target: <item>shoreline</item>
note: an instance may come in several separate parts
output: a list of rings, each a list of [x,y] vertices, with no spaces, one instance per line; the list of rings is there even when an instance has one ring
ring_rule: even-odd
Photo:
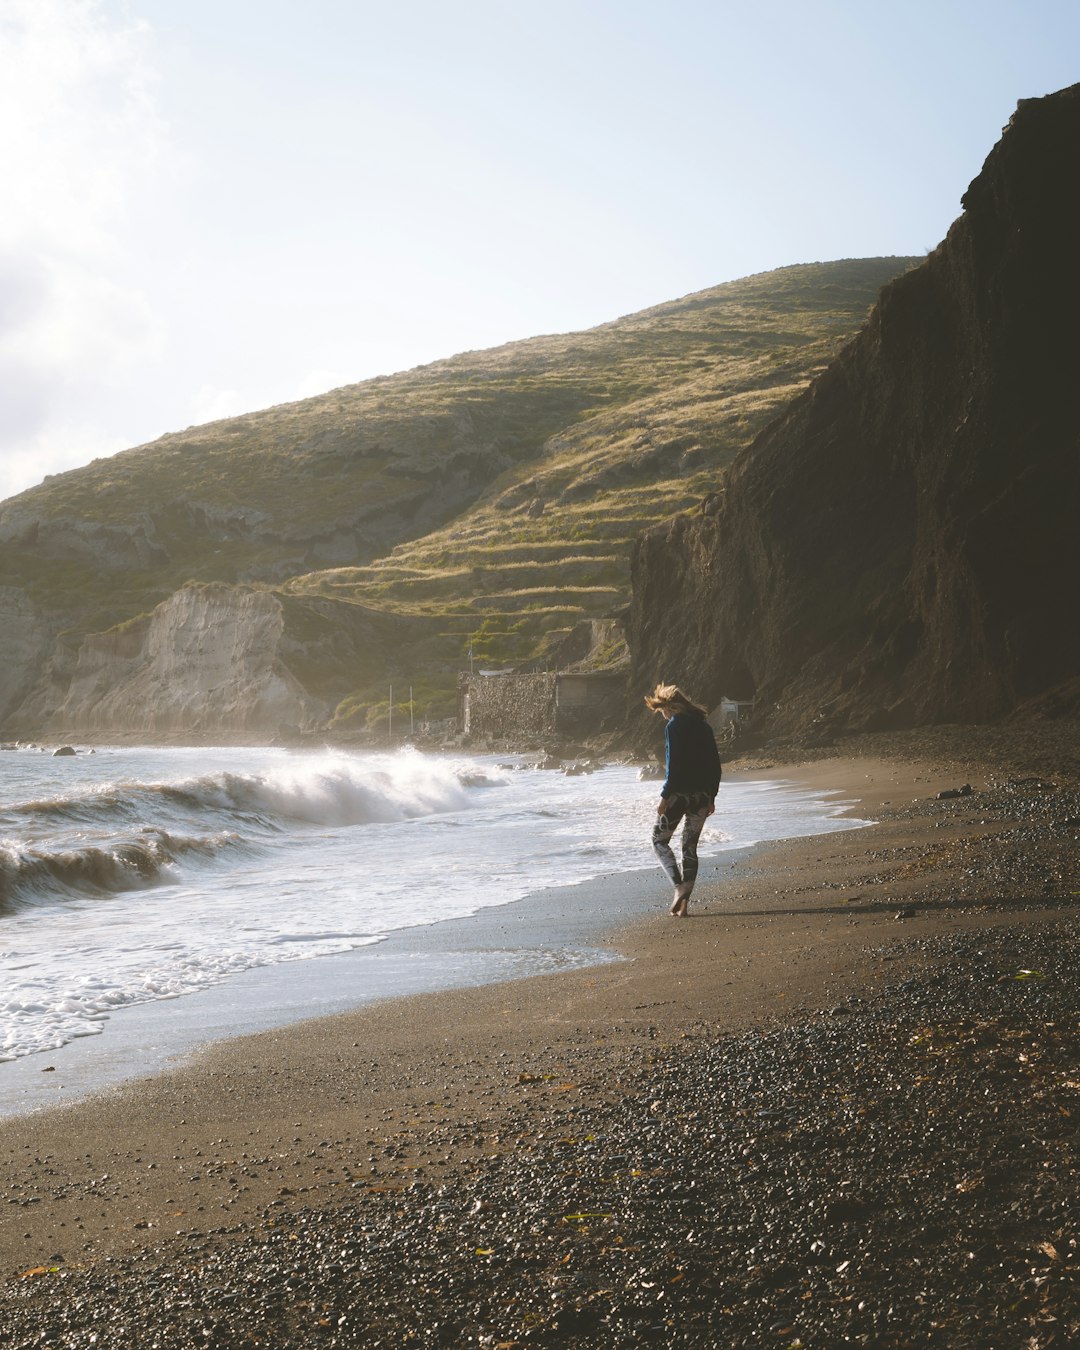
[[[207,1045],[360,1009],[385,1000],[455,988],[469,988],[619,961],[618,934],[630,923],[663,909],[666,884],[656,863],[650,863],[577,881],[542,887],[516,899],[446,919],[388,931],[349,951],[299,960],[270,963],[235,973],[216,985],[174,997],[129,1004],[101,1016],[98,1034],[79,1036],[58,1047],[0,1063],[0,1120],[71,1103],[121,1083],[132,1083],[182,1063]],[[764,840],[702,856],[700,877],[703,887],[726,876],[750,856],[776,841]],[[808,782],[796,783],[770,773],[735,774],[731,781],[812,790]],[[854,806],[837,811],[832,788],[817,795],[821,815],[853,816]]]
[[[108,1015],[101,1033],[0,1065],[0,1121],[55,1106],[64,1107],[122,1084],[132,1085],[181,1064],[213,1045],[360,1010],[374,1004],[453,989],[467,989],[619,960],[619,954],[606,943],[608,935],[647,904],[651,868],[546,888],[505,904],[397,931],[347,952],[250,968],[210,988],[172,998],[129,1005]],[[589,911],[574,910],[573,901],[588,893]]]
[[[1021,805],[1013,789],[993,787],[985,760],[972,798],[937,802],[937,791],[959,786],[954,763],[917,762],[836,760],[764,769],[762,775],[842,791],[878,824],[766,846],[728,877],[702,888],[687,922],[659,913],[622,925],[615,938],[622,960],[581,970],[402,998],[212,1046],[184,1065],[61,1109],[0,1121],[0,1152],[6,1153],[13,1197],[0,1225],[0,1263],[8,1276],[41,1265],[35,1297],[98,1268],[101,1258],[187,1265],[234,1249],[255,1261],[283,1216],[379,1213],[406,1192],[453,1195],[477,1176],[505,1176],[524,1140],[577,1136],[588,1119],[619,1131],[613,1112],[648,1090],[649,1064],[692,1064],[728,1038],[750,1035],[755,1046],[838,1010],[853,1016],[906,976],[932,968],[934,947],[954,934],[1035,931],[1076,914],[1062,869],[1073,843],[1049,817],[1045,842],[1001,833]],[[359,1334],[340,1345],[382,1344]],[[263,1344],[306,1344],[298,1334]]]
[[[244,1048],[293,1037],[302,1044],[325,1035],[339,1038],[352,1019],[367,1019],[379,1026],[374,1039],[385,1039],[391,1027],[429,1000],[438,1007],[431,1019],[459,1016],[457,1008],[470,1000],[498,1003],[501,990],[514,999],[526,985],[529,1001],[553,998],[542,990],[560,981],[587,986],[610,964],[622,967],[657,958],[656,942],[666,947],[681,924],[667,916],[667,886],[657,865],[539,892],[523,900],[416,929],[401,930],[385,941],[347,953],[250,970],[199,994],[119,1009],[101,1035],[72,1042],[39,1064],[40,1054],[0,1066],[5,1077],[23,1090],[22,1102],[11,1103],[12,1088],[5,1092],[7,1107],[0,1116],[0,1150],[7,1133],[56,1119],[124,1113],[119,1103],[157,1096],[156,1087],[199,1074],[208,1063],[242,1054]],[[512,954],[531,942],[533,952],[556,930],[602,958],[576,971],[467,982],[452,976],[446,988],[365,999],[355,991],[326,996],[320,977],[329,964],[340,970],[361,967],[394,950],[408,962],[408,951],[418,946],[436,950],[444,934],[454,939],[450,957],[461,959],[469,931],[480,947],[503,946]],[[757,845],[736,860],[722,853],[709,860],[707,871],[720,874],[700,886],[691,905],[697,920],[718,907],[712,896],[729,870],[740,876],[756,862],[764,869],[773,853],[827,846],[846,831]],[[745,774],[747,780],[771,779],[856,799],[845,766],[831,772],[816,764],[791,768],[781,778],[770,770]],[[853,815],[872,802],[873,786],[864,776],[863,793],[844,813]],[[283,1019],[273,985],[279,981],[295,991],[283,993],[295,1012]],[[142,1053],[152,1061],[149,1074],[128,1072],[131,1053]],[[71,1101],[57,1100],[65,1082],[76,1087]],[[416,1037],[409,1035],[402,1053],[417,1052]],[[755,1015],[745,1008],[739,1015],[740,1025]],[[0,1223],[0,1263],[3,1258],[4,1225]],[[573,904],[588,897],[588,908]]]

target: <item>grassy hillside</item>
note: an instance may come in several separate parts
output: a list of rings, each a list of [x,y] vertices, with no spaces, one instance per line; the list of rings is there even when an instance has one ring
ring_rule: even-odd
[[[408,656],[429,675],[454,671],[471,644],[478,658],[494,664],[537,659],[581,620],[606,616],[629,598],[629,543],[642,528],[697,504],[715,488],[725,465],[830,359],[858,325],[882,283],[915,260],[875,259],[797,267],[758,276],[673,302],[561,342],[564,377],[599,353],[622,370],[622,390],[637,386],[633,397],[610,395],[546,441],[542,457],[505,468],[471,508],[417,540],[408,541],[367,565],[311,572],[288,583],[289,591],[348,599],[430,620],[429,641]]]
[[[800,265],[730,283],[580,333],[533,338],[336,390],[322,396],[183,431],[52,479],[0,505],[0,575],[77,633],[107,628],[145,611],[188,581],[254,582],[304,596],[327,596],[410,617],[408,638],[396,664],[437,691],[447,691],[470,641],[481,659],[499,661],[534,658],[582,618],[605,615],[628,598],[628,542],[642,527],[692,505],[713,488],[724,465],[858,327],[882,284],[916,260],[887,258]],[[363,685],[351,706],[375,694]]]

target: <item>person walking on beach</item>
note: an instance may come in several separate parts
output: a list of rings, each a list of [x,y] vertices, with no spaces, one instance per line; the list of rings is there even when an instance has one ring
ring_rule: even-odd
[[[722,774],[721,765],[713,731],[706,719],[706,712],[676,685],[660,683],[645,699],[647,707],[665,718],[666,773],[652,836],[654,850],[675,888],[670,914],[685,918],[698,870],[697,843],[707,817],[712,813]],[[681,843],[681,869],[669,842],[681,821],[683,825]]]

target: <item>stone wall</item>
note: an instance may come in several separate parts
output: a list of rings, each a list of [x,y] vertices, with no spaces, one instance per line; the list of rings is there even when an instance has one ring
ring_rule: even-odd
[[[556,675],[551,673],[481,676],[462,675],[460,682],[461,724],[464,734],[475,739],[512,740],[523,737],[552,735],[556,730]]]
[[[460,682],[461,725],[464,734],[474,739],[507,741],[554,735],[588,735],[601,730],[607,721],[622,714],[625,695],[625,681],[620,675],[583,673],[561,674],[546,672],[491,675],[462,675]]]

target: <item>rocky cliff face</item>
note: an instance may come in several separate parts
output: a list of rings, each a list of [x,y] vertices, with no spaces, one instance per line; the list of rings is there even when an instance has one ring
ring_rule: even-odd
[[[57,626],[48,622],[25,592],[18,587],[0,586],[0,632],[2,636],[2,659],[0,663],[0,720],[17,706],[40,678],[42,670],[46,667]]]
[[[159,736],[185,732],[204,733],[222,730],[276,733],[283,729],[310,727],[326,712],[313,702],[283,664],[279,653],[284,627],[281,605],[270,593],[219,586],[182,589],[147,617],[108,633],[90,635],[83,641],[64,701],[50,719],[53,726],[68,733],[133,732]]]
[[[382,632],[386,618],[329,600],[298,600],[263,590],[217,584],[184,587],[148,615],[103,633],[88,635],[72,646],[30,626],[23,602],[11,601],[12,613],[19,613],[26,635],[26,664],[46,667],[47,675],[33,684],[30,695],[8,713],[8,727],[69,736],[145,735],[153,739],[190,735],[276,737],[322,727],[336,703],[368,663],[381,661],[392,636]]]
[[[866,326],[823,375],[753,442],[700,513],[677,518],[645,534],[635,550],[629,633],[638,692],[660,678],[684,681],[703,699],[752,696],[774,730],[866,728],[997,718],[1073,680],[1080,672],[1080,626],[1077,622],[1080,407],[1076,399],[1080,266],[1074,231],[1080,212],[1080,85],[1048,97],[1023,102],[963,199],[964,213],[926,263],[886,287]]]
[[[48,559],[76,561],[107,573],[152,567],[166,561],[167,553],[158,536],[155,522],[149,513],[136,513],[129,522],[114,524],[62,516],[46,519],[32,510],[16,505],[0,509],[0,545],[10,544],[21,550],[35,550]]]

